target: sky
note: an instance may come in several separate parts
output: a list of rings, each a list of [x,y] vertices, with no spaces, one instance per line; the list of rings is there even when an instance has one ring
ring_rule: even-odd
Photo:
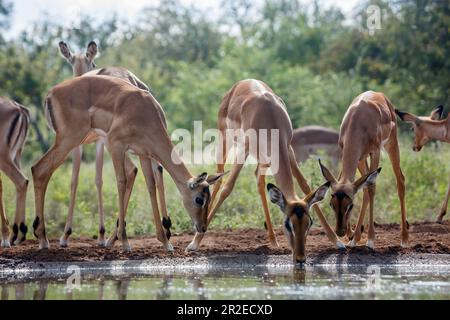
[[[50,18],[59,22],[64,21],[69,24],[73,19],[81,13],[85,12],[102,20],[112,14],[117,13],[118,17],[129,21],[134,19],[144,7],[157,4],[161,0],[57,0],[14,0],[14,10],[11,22],[11,29],[5,34],[6,38],[12,38],[18,35],[35,21],[38,21],[44,18],[43,12],[47,12]],[[193,4],[197,7],[206,9],[210,12],[220,12],[220,0],[180,0],[186,4]],[[328,6],[333,4],[341,8],[343,12],[349,14],[354,6],[357,4],[358,0],[321,0],[324,6]],[[305,3],[312,2],[308,0],[301,0]]]

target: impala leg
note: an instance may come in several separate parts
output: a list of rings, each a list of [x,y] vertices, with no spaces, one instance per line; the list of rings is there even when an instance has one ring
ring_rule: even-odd
[[[9,225],[4,208],[3,201],[3,188],[1,174],[0,177],[0,208],[1,228],[2,237],[1,240],[1,247],[5,247],[6,248],[10,247],[9,236]]]
[[[154,160],[151,160],[151,164],[153,173],[155,180],[160,209],[162,216],[162,224],[168,241],[171,237],[171,233],[170,229],[172,225],[171,219],[168,214],[165,196],[165,190],[163,176],[163,167],[159,163]]]
[[[345,249],[345,246],[328,223],[321,210],[318,205],[314,205],[314,208],[321,224],[323,227],[329,240],[339,249]],[[306,180],[298,167],[293,149],[290,146],[290,160],[292,172],[300,187],[305,194],[310,194],[311,190]]]
[[[103,187],[103,175],[104,155],[105,143],[104,139],[99,139],[96,144],[96,173],[95,182],[97,190],[98,201],[99,219],[99,228],[98,245],[102,247],[106,246],[105,235],[104,210],[102,189]]]
[[[260,166],[262,165],[258,165],[256,173],[257,177],[257,183],[258,191],[260,195],[263,208],[265,216],[266,227],[267,229],[269,242],[270,242],[272,246],[278,247],[279,246],[274,232],[272,222],[271,223],[270,211],[267,203],[265,185],[265,176],[263,170],[267,169]]]
[[[400,202],[401,212],[402,217],[401,232],[401,246],[405,247],[408,246],[409,236],[409,225],[407,219],[405,200],[405,178],[402,172],[400,165],[400,153],[398,145],[397,137],[395,135],[391,142],[385,148],[388,153],[394,172],[396,177],[398,194]]]
[[[126,201],[125,197],[127,188],[127,176],[125,168],[126,154],[126,148],[119,143],[115,143],[110,149],[111,154],[116,175],[118,193],[119,207],[119,217],[117,227],[117,237],[122,243],[123,250],[126,252],[130,252],[131,248],[129,244],[126,232],[125,218],[126,216]]]
[[[220,193],[216,204],[211,209],[207,219],[207,225],[209,225],[218,210],[227,197],[231,194],[238,176],[243,167],[249,152],[248,147],[239,149],[235,159],[243,159],[242,163],[235,162],[231,170],[229,179],[225,183],[225,184]],[[195,237],[186,249],[186,252],[199,250],[198,249],[203,238],[204,234],[196,232]],[[239,155],[243,153],[243,157]]]
[[[127,154],[125,154],[124,164],[125,168],[126,176],[127,177],[126,182],[125,198],[124,200],[125,210],[127,210],[132,191],[137,174],[138,170],[133,163]],[[114,231],[110,238],[106,242],[104,247],[112,247],[118,239],[118,220],[117,222]]]
[[[78,136],[71,135],[69,139],[60,140],[60,136],[57,136],[57,139],[55,143],[39,161],[31,168],[32,172],[34,184],[36,216],[33,226],[35,235],[39,241],[39,249],[45,249],[49,247],[49,243],[46,235],[45,226],[44,209],[45,195],[49,181],[55,170],[63,163],[70,151],[74,149],[76,146],[80,145],[86,134]]]
[[[67,247],[69,238],[72,233],[72,228],[74,211],[76,200],[76,194],[78,185],[80,168],[82,158],[83,146],[79,146],[73,150],[72,155],[72,174],[71,189],[69,205],[67,220],[65,225],[64,232],[60,239],[60,247]]]
[[[225,169],[225,165],[227,158],[228,153],[232,146],[227,141],[225,130],[221,130],[221,136],[223,140],[220,150],[218,147],[216,155],[217,170],[217,173],[223,173]],[[218,193],[222,185],[222,178],[213,185],[213,191],[211,197],[211,199],[209,205],[209,212],[212,209]]]
[[[374,220],[374,204],[376,189],[376,182],[367,188],[369,196],[369,205],[370,203],[369,212],[369,219],[368,238],[366,246],[374,250],[375,235]],[[380,149],[378,151],[370,155],[371,159],[370,166],[370,172],[376,171],[379,167],[380,157]]]
[[[369,196],[369,192],[366,188],[363,191],[363,202],[360,211],[358,221],[356,226],[355,231],[351,240],[348,244],[348,246],[352,247],[356,246],[359,241],[360,241],[362,232],[362,228],[364,221],[365,217],[365,213],[369,204],[370,199]],[[369,172],[369,169],[367,164],[366,159],[360,161],[358,168],[362,176],[363,176]]]
[[[0,163],[0,168],[8,177],[14,184],[16,188],[16,208],[14,222],[10,239],[10,244],[18,244],[25,240],[25,236],[27,231],[27,228],[25,224],[25,216],[26,196],[27,192],[28,180],[22,173],[14,161],[10,159],[6,159],[4,162]]]
[[[141,166],[146,182],[149,194],[151,201],[152,209],[156,230],[156,234],[157,238],[163,245],[167,252],[173,252],[174,249],[167,236],[167,234],[164,230],[161,220],[158,204],[157,196],[156,183],[153,169],[152,168],[152,163],[155,161],[145,157],[140,157]]]
[[[20,201],[23,201],[22,207],[23,205],[23,209],[19,210],[20,217],[19,218],[19,222],[21,223],[18,223],[19,229],[17,240],[16,239],[15,244],[19,244],[26,240],[26,235],[28,231],[28,228],[26,222],[26,201],[27,191],[25,191],[25,198]],[[19,172],[22,173],[21,166],[21,158],[23,146],[18,150],[18,151],[14,160],[15,165]],[[28,185],[28,178],[24,177],[21,173],[22,176],[27,180],[27,187]]]
[[[438,217],[436,221],[438,223],[442,223],[443,221],[443,219],[446,214],[447,209],[450,196],[450,180],[448,186],[447,190],[446,197],[443,204],[442,205],[439,216]]]

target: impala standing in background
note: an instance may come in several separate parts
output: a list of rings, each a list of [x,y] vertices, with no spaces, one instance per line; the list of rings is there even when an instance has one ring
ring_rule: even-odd
[[[415,134],[413,150],[419,152],[426,143],[431,140],[436,140],[446,142],[450,142],[450,121],[448,116],[446,119],[440,120],[443,114],[444,108],[442,105],[433,110],[429,116],[423,116],[419,117],[411,113],[395,110],[395,111],[402,121],[411,123]],[[446,192],[447,193],[436,222],[438,223],[442,223],[443,219],[446,214],[450,195],[450,181]]]
[[[0,171],[4,172],[6,176],[11,179],[16,188],[16,208],[14,222],[12,229],[11,239],[9,239],[8,221],[3,204],[3,190],[1,174],[0,175],[0,206],[1,228],[2,237],[1,242],[1,247],[10,247],[11,244],[19,244],[25,240],[27,231],[26,220],[26,199],[28,180],[21,172],[21,166],[20,162],[22,150],[24,145],[29,127],[30,119],[28,110],[17,103],[0,96]]]
[[[224,97],[218,115],[218,126],[223,138],[222,145],[218,147],[217,160],[217,172],[223,172],[228,153],[236,141],[227,141],[227,130],[246,132],[253,130],[269,130],[265,140],[261,140],[260,136],[256,133],[258,149],[265,145],[267,150],[271,150],[271,130],[279,130],[279,158],[278,171],[273,173],[279,189],[270,183],[267,187],[272,201],[280,206],[286,217],[285,232],[293,250],[294,262],[304,263],[305,259],[305,245],[307,233],[312,222],[309,213],[311,207],[325,196],[329,185],[324,185],[313,193],[298,167],[293,150],[290,143],[292,139],[292,125],[284,103],[266,84],[260,81],[251,79],[238,82]],[[226,198],[230,195],[246,159],[250,155],[258,161],[256,173],[258,191],[260,195],[265,216],[269,240],[272,245],[277,245],[266,197],[265,175],[267,170],[273,163],[266,164],[265,159],[261,159],[261,153],[250,147],[247,139],[238,139],[242,141],[236,145],[236,158],[231,170],[230,176],[219,194],[221,187],[221,181],[214,186],[211,203],[211,208],[207,223],[209,224]],[[316,211],[329,239],[339,248],[345,248],[325,219],[319,207],[315,206]],[[197,233],[194,239],[188,247],[187,251],[197,250],[203,237],[202,233]],[[296,194],[293,181],[293,174],[303,191],[308,196],[304,199],[300,199]],[[213,202],[218,194],[218,199],[216,203]]]
[[[48,248],[49,245],[45,230],[44,207],[46,189],[53,173],[63,162],[71,151],[84,143],[89,143],[92,136],[101,136],[106,140],[106,144],[111,155],[117,180],[119,207],[119,217],[117,225],[117,237],[125,251],[131,250],[126,233],[125,217],[127,209],[126,194],[129,177],[128,173],[131,165],[127,154],[129,150],[139,156],[151,200],[157,237],[168,251],[173,250],[161,223],[156,192],[155,179],[151,161],[160,162],[172,177],[182,197],[183,203],[189,214],[197,231],[206,232],[207,211],[210,200],[209,186],[221,178],[223,174],[210,177],[204,173],[195,178],[189,171],[174,150],[174,146],[166,130],[164,110],[150,93],[135,87],[123,80],[107,76],[84,76],[63,82],[49,91],[46,99],[45,108],[47,120],[56,133],[54,144],[32,169],[35,192],[36,218],[33,224],[35,235],[39,240],[39,248]],[[112,242],[117,238],[114,233],[108,242]]]
[[[342,151],[339,145],[339,132],[333,129],[327,128],[320,126],[312,125],[310,126],[305,126],[294,130],[291,144],[298,162],[303,162],[313,155],[318,155],[322,152],[327,155],[333,164],[337,165],[342,155]]]
[[[384,147],[388,154],[396,177],[402,217],[401,226],[401,245],[406,246],[408,242],[409,228],[406,216],[405,197],[405,180],[400,165],[400,156],[397,138],[397,123],[394,108],[385,94],[369,91],[358,96],[349,107],[342,121],[339,142],[343,150],[342,170],[338,180],[324,165],[320,164],[323,176],[331,183],[332,195],[330,204],[336,214],[336,233],[340,236],[347,234],[351,239],[350,246],[355,246],[361,238],[361,231],[367,206],[370,202],[368,239],[367,246],[374,249],[375,234],[373,214],[376,185],[376,179],[381,170],[379,166],[381,149]],[[354,235],[351,235],[350,220],[355,195],[359,190],[365,188],[363,202]],[[355,175],[358,168],[362,177],[355,181]],[[370,157],[370,167],[366,159]]]
[[[85,75],[103,75],[116,77],[122,79],[143,90],[150,92],[149,88],[138,78],[133,73],[126,69],[118,67],[110,67],[94,70],[96,67],[94,60],[98,52],[97,44],[93,41],[89,43],[85,53],[73,54],[66,43],[62,41],[59,44],[59,49],[61,54],[72,67],[74,77]],[[72,233],[73,216],[74,212],[76,194],[79,178],[79,174],[83,148],[80,146],[72,151],[73,161],[73,166],[70,201],[67,220],[62,237],[60,239],[60,245],[67,248],[69,237]],[[102,192],[103,180],[102,176],[105,140],[99,136],[96,142],[96,176],[95,180],[97,189],[99,206],[99,234],[98,241],[100,246],[106,245],[105,236],[103,198]],[[162,167],[152,160],[152,168],[155,176],[161,210],[163,217],[163,225],[168,238],[170,238],[170,233],[171,221],[168,215],[166,206],[164,185],[163,180]],[[126,201],[128,203],[137,172],[137,168],[130,162],[130,170],[126,172],[128,176],[129,185],[127,186]]]

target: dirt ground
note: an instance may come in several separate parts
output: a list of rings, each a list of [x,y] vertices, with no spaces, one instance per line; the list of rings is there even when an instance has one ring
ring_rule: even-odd
[[[186,257],[184,250],[192,239],[193,233],[176,234],[170,239],[176,250],[173,254],[166,253],[155,237],[141,237],[130,239],[132,253],[123,253],[119,241],[115,247],[110,249],[101,248],[96,246],[96,240],[88,238],[72,238],[68,248],[60,248],[57,239],[51,239],[51,249],[41,251],[37,249],[37,240],[27,240],[24,244],[8,249],[0,249],[0,258],[23,262],[32,261],[38,262],[83,261],[141,260],[151,258]],[[414,253],[441,254],[450,254],[450,224],[447,220],[443,225],[429,222],[410,224],[410,246],[406,248],[400,248],[400,229],[398,225],[376,225],[376,250],[370,250],[364,246],[366,233],[364,233],[360,246],[347,250],[348,254],[355,253],[362,255],[406,255]],[[277,233],[277,237],[280,247],[276,248],[270,247],[266,239],[266,232],[262,229],[241,229],[233,230],[209,231],[203,240],[201,250],[195,253],[190,254],[190,256],[208,256],[227,253],[266,255],[282,255],[290,253],[285,237],[280,229]],[[337,251],[329,241],[320,227],[313,227],[307,240],[307,251],[308,257],[326,256]]]

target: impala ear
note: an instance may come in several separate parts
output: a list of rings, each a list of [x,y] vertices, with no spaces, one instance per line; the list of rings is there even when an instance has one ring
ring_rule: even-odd
[[[268,190],[271,202],[277,204],[283,212],[286,205],[286,200],[280,189],[278,188],[274,185],[270,183],[267,186],[267,190]]]
[[[403,112],[399,110],[395,109],[395,112],[402,121],[409,122],[414,122],[414,123],[418,121],[418,117],[412,114],[407,112]]]
[[[92,41],[88,44],[88,45],[86,53],[86,57],[92,62],[95,58],[98,52],[98,48],[96,42]]]
[[[321,201],[325,198],[327,192],[331,184],[331,182],[327,181],[327,182],[305,197],[304,201],[308,204],[308,209],[310,208],[315,204]]]
[[[229,171],[226,172],[210,176],[208,176],[208,178],[206,180],[210,185],[214,184],[218,181],[222,179],[223,177],[229,173]]]
[[[440,105],[431,112],[430,117],[433,120],[438,120],[442,118],[444,109],[443,105]]]
[[[382,169],[381,166],[380,168],[360,178],[356,181],[355,181],[353,185],[354,187],[354,193],[356,194],[361,188],[365,188],[375,184],[377,176],[378,176]]]
[[[205,172],[196,177],[191,179],[188,183],[188,187],[192,190],[198,187],[199,184],[207,180],[208,174]]]
[[[59,49],[60,53],[64,59],[65,58],[71,65],[73,63],[73,59],[74,59],[73,55],[68,46],[64,41],[60,41],[59,44]]]
[[[318,159],[319,163],[322,174],[325,179],[332,184],[337,183],[337,181],[333,174],[329,171],[329,169],[324,166],[321,161],[321,159]]]

